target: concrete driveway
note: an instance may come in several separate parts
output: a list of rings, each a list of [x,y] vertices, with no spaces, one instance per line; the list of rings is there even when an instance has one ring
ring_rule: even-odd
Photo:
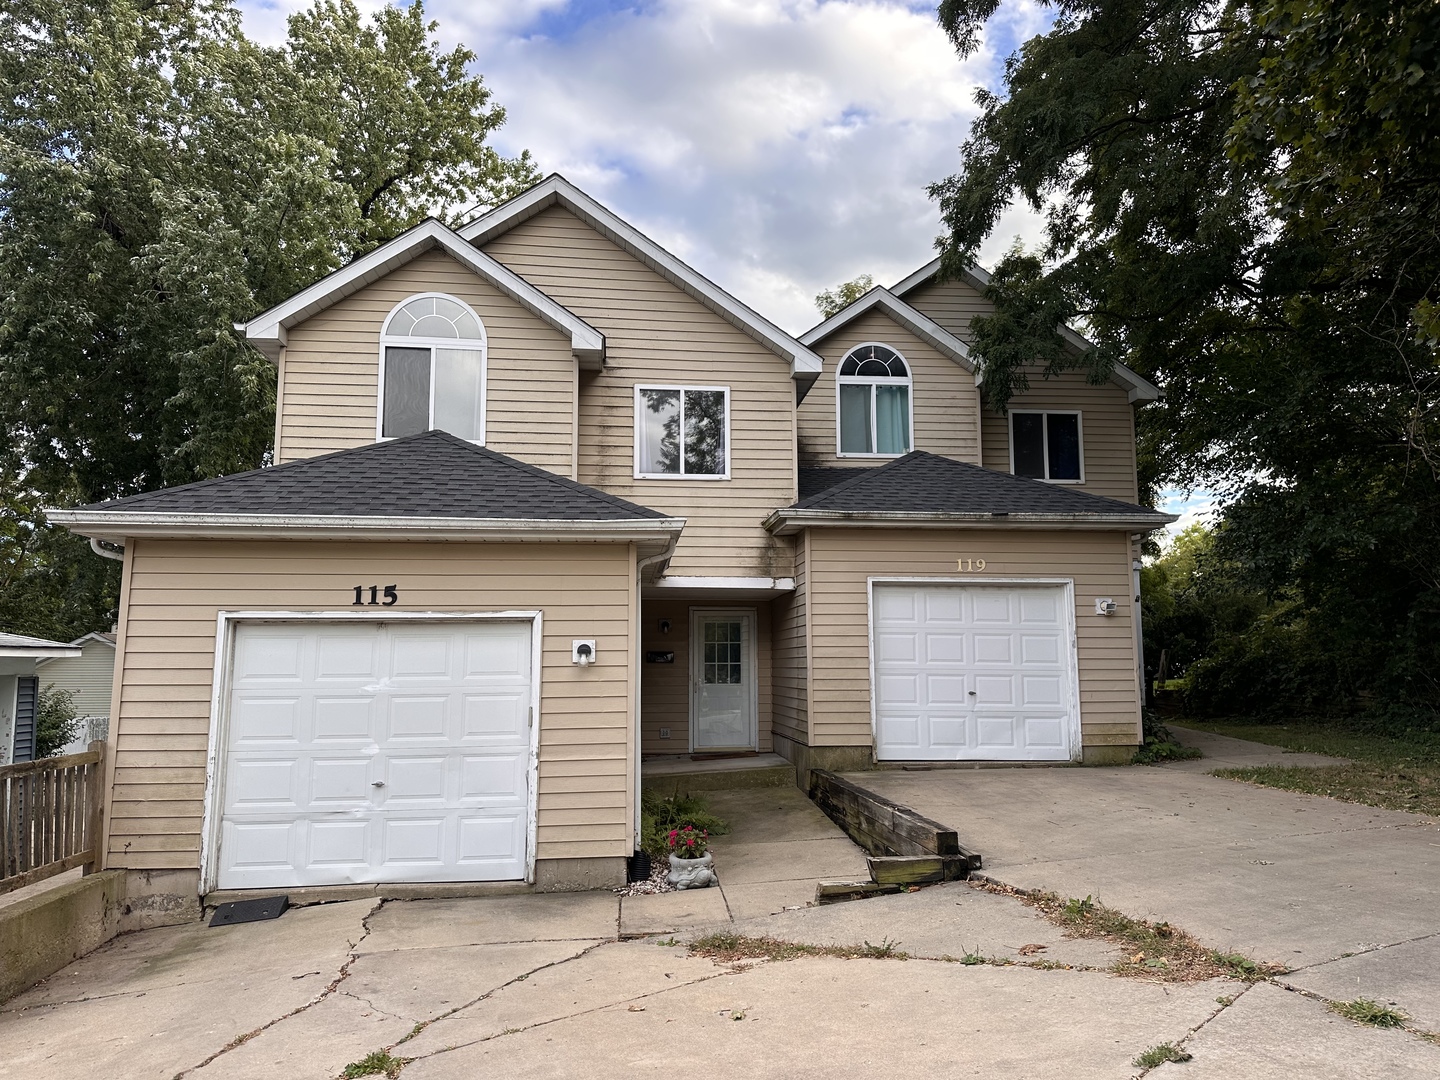
[[[489,1076],[665,1077],[692,1071],[731,1076],[870,1080],[877,1074],[1003,1078],[1136,1076],[1135,1057],[1160,1043],[1183,1043],[1195,1060],[1158,1069],[1156,1077],[1440,1078],[1440,1047],[1408,1031],[1366,1028],[1334,1015],[1322,1000],[1395,993],[1418,1018],[1429,1016],[1422,991],[1432,978],[1434,929],[1405,944],[1384,940],[1346,960],[1312,963],[1281,984],[1213,980],[1189,984],[1117,977],[1107,970],[1120,954],[1103,940],[1071,940],[1017,899],[960,883],[820,909],[793,904],[820,877],[854,872],[860,856],[797,792],[767,790],[726,797],[736,828],[717,853],[724,889],[672,896],[623,898],[607,893],[348,902],[293,909],[276,921],[212,929],[193,923],[123,936],[0,1008],[0,1077],[329,1080],[374,1051],[405,1061],[403,1080]],[[1350,807],[1304,805],[1304,799],[1168,769],[1111,769],[864,775],[863,780],[920,786],[932,817],[954,809],[1000,879],[1101,896],[1133,914],[1161,914],[1209,939],[1203,896],[1223,896],[1225,875],[1278,872],[1230,895],[1224,943],[1289,939],[1318,956],[1343,930],[1261,932],[1266,882],[1287,889],[1310,848],[1251,864],[1251,848],[1282,853],[1289,842],[1327,835],[1332,846],[1436,842],[1435,829],[1413,823],[1334,824]],[[688,953],[684,939],[714,929],[821,946],[881,945],[905,951],[911,958],[718,962]],[[1067,831],[1042,852],[1026,850],[1023,820]],[[1390,882],[1399,910],[1382,917],[1420,929],[1420,904]],[[1169,813],[1197,822],[1148,841],[1144,822]],[[1342,900],[1355,918],[1382,919],[1357,900],[1361,881]],[[1416,858],[1394,877],[1434,881]],[[1084,800],[1093,802],[1097,824],[1082,825]],[[1219,867],[1221,887],[1205,885],[1210,866]],[[1202,898],[1186,896],[1185,873]]]

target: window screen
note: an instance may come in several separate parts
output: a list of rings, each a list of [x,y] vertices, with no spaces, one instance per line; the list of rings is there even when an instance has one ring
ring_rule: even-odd
[[[1014,473],[1021,476],[1042,479],[1046,479],[1044,437],[1044,415],[1037,413],[1013,413],[1012,420]]]
[[[1079,421],[1077,414],[1051,413],[1046,415],[1048,462],[1048,478],[1052,480],[1079,480],[1081,476]]]
[[[392,438],[415,434],[429,429],[431,362],[431,349],[424,349],[391,347],[386,349],[384,408],[382,437]]]

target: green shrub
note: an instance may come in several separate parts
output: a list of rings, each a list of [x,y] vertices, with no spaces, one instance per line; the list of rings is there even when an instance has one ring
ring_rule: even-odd
[[[1132,758],[1133,764],[1147,764],[1165,761],[1198,758],[1202,756],[1198,749],[1183,746],[1176,740],[1168,727],[1161,723],[1157,715],[1147,708],[1142,711],[1142,725],[1143,743]]]
[[[651,790],[642,794],[641,846],[653,857],[666,857],[669,853],[668,836],[671,830],[691,826],[715,836],[729,832],[728,822],[710,812],[703,798],[677,793],[662,797]]]
[[[79,722],[74,704],[74,694],[70,691],[58,689],[49,683],[39,691],[35,722],[35,744],[34,755],[36,759],[53,756],[75,737],[79,727]]]

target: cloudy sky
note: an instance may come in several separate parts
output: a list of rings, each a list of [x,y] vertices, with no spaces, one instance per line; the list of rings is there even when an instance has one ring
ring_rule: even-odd
[[[934,4],[897,0],[429,0],[444,45],[463,43],[478,55],[477,66],[509,114],[496,146],[508,154],[528,147],[544,171],[559,171],[703,273],[795,334],[818,322],[815,293],[866,272],[888,286],[932,258],[940,222],[925,186],[955,171],[980,87],[999,89],[1005,60],[1023,40],[1047,28],[1049,15],[1035,0],[1004,0],[977,52],[961,62],[936,23]],[[304,0],[240,0],[249,35],[270,44],[284,39],[286,14],[305,5]],[[1014,239],[1038,236],[1038,220],[1023,207],[1012,209],[981,252],[981,261],[994,260]]]

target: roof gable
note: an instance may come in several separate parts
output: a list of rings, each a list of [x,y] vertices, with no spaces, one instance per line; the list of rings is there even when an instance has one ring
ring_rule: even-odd
[[[478,247],[554,205],[562,207],[694,299],[790,364],[792,377],[803,385],[813,382],[823,368],[820,356],[693,269],[558,174],[552,174],[538,185],[459,229],[457,234]]]
[[[1115,362],[1110,380],[1126,390],[1130,403],[1160,400],[1163,395],[1158,387],[1121,363]],[[936,278],[940,270],[941,260],[936,258],[895,284],[890,291],[902,299]],[[959,276],[961,280],[982,294],[992,281],[990,273],[974,263]],[[1068,325],[1060,324],[1057,331],[1070,349],[1078,354],[1094,349],[1094,345]]]
[[[882,286],[871,290],[825,321],[803,334],[800,339],[807,346],[816,346],[857,319],[870,312],[881,312],[969,372],[974,371],[967,344]]]
[[[357,292],[423,254],[436,249],[444,252],[559,332],[570,337],[573,354],[588,367],[598,369],[604,360],[605,338],[598,330],[438,221],[430,218],[252,319],[236,327],[250,343],[272,360],[278,359],[280,350],[286,343],[288,330],[337,302]]]

